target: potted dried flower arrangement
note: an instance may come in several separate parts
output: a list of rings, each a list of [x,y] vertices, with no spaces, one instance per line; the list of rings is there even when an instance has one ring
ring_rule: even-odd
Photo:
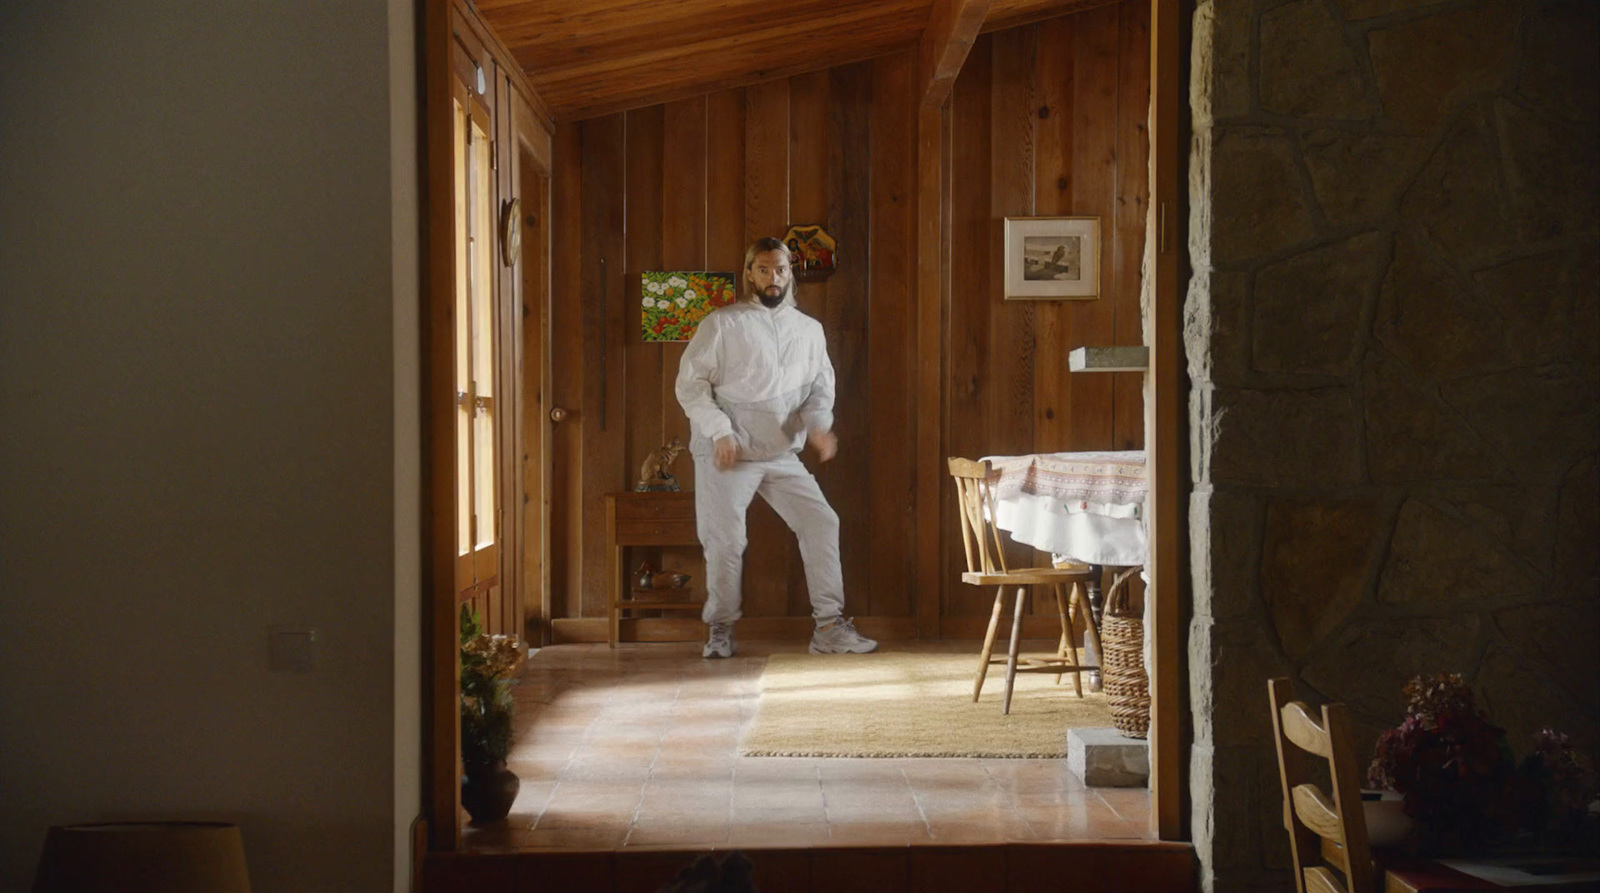
[[[1519,771],[1528,782],[1521,805],[1522,827],[1559,848],[1600,853],[1600,816],[1596,816],[1597,774],[1573,745],[1568,735],[1549,727],[1536,732],[1532,752],[1522,761]]]
[[[1587,807],[1595,792],[1595,777],[1565,735],[1547,728],[1536,736],[1532,754],[1518,766],[1504,731],[1477,707],[1472,690],[1457,673],[1414,677],[1404,688],[1408,701],[1403,722],[1380,735],[1368,775],[1369,786],[1401,793],[1405,811],[1415,822],[1415,846],[1423,852],[1442,854],[1474,852],[1491,845],[1508,843],[1520,834],[1525,838],[1547,837],[1557,828],[1570,832],[1587,818]]]
[[[475,825],[501,820],[508,814],[520,786],[520,779],[505,766],[512,742],[513,703],[509,687],[521,653],[514,637],[484,634],[479,616],[469,605],[462,605],[460,628],[460,714],[462,766],[462,803]]]

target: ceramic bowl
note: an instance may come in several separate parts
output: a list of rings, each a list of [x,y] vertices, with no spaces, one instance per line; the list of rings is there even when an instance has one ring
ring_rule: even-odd
[[[1410,832],[1414,821],[1406,814],[1402,795],[1394,791],[1363,791],[1363,807],[1370,845],[1376,847],[1390,847],[1399,845]]]

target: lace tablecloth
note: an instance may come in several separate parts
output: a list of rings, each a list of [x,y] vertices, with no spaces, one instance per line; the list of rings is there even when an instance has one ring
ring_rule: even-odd
[[[1095,564],[1121,566],[1145,565],[1149,547],[1142,514],[1147,491],[1146,458],[1144,451],[1106,451],[984,457],[993,471],[989,482],[995,489],[997,526],[1007,531],[1014,540],[1063,558]]]
[[[1078,452],[986,457],[992,468],[991,484],[995,486],[997,499],[1009,499],[1021,494],[1048,496],[1065,502],[1076,501],[1115,505],[1143,505],[1147,491],[1145,451],[1104,451],[1100,452]]]

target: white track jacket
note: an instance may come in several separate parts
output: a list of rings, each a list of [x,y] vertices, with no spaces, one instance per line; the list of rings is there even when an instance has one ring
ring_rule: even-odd
[[[740,460],[759,461],[797,452],[804,446],[807,430],[831,431],[836,382],[821,324],[796,308],[791,297],[773,310],[751,299],[717,309],[702,321],[683,354],[675,386],[676,395],[691,423],[691,453],[703,457],[712,454],[714,441],[730,433],[736,440]]]

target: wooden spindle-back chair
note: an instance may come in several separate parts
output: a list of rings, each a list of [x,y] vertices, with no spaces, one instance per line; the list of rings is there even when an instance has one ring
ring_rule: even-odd
[[[1082,584],[1092,576],[1089,568],[1071,569],[1008,566],[1001,530],[995,525],[996,507],[989,463],[954,457],[948,459],[949,471],[956,485],[960,520],[967,569],[961,581],[976,586],[996,586],[996,590],[973,690],[973,700],[978,702],[989,666],[1000,661],[991,655],[1007,587],[1016,586],[1012,629],[1008,650],[1002,713],[1008,715],[1017,672],[1055,673],[1058,683],[1064,674],[1071,674],[1077,696],[1083,697],[1082,673],[1099,667],[1082,663],[1077,654],[1074,615],[1080,617],[1085,635],[1096,654],[1101,653],[1098,635]],[[1030,586],[1047,586],[1054,594],[1061,624],[1061,636],[1055,656],[1019,658],[1026,591]]]

